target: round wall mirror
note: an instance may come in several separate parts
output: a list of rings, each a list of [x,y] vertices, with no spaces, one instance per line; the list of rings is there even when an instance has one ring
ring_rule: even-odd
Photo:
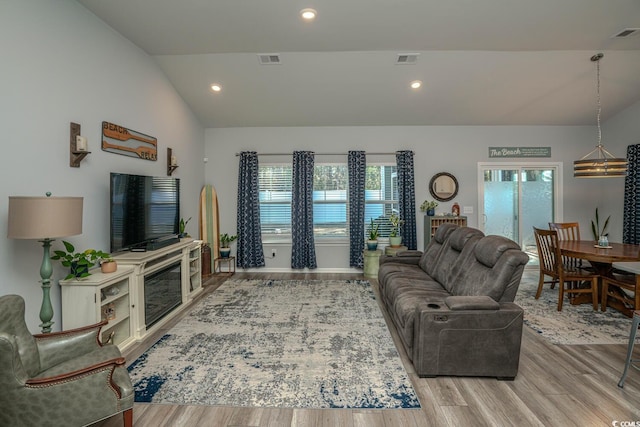
[[[434,175],[430,181],[429,188],[430,193],[435,200],[443,202],[451,200],[458,194],[458,183],[456,178],[451,173],[441,172]]]

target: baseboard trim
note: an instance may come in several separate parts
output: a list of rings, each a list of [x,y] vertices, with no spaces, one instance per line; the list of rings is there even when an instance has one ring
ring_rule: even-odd
[[[280,268],[250,268],[246,269],[238,268],[237,272],[250,273],[295,273],[318,274],[334,273],[335,274],[364,274],[363,269],[351,268],[332,268],[302,269]]]

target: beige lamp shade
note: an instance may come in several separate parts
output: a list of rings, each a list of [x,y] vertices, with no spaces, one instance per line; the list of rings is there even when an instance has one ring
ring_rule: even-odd
[[[25,197],[9,196],[8,227],[8,237],[14,239],[36,239],[65,237],[82,233],[83,197]]]

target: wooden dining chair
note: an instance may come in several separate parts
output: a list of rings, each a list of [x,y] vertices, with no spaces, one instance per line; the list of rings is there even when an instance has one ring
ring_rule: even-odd
[[[538,287],[535,298],[537,299],[540,297],[544,284],[552,282],[558,283],[558,311],[562,310],[565,293],[570,299],[579,294],[591,294],[592,303],[594,311],[598,309],[598,275],[581,268],[565,265],[562,261],[562,257],[558,243],[558,235],[556,230],[551,230],[539,229],[533,226],[539,258],[540,270],[540,275]],[[552,281],[545,281],[545,276],[549,276]]]
[[[621,262],[613,264],[613,271],[611,275],[602,277],[601,304],[601,310],[606,311],[609,298],[616,300],[630,311],[640,310],[640,263],[636,262]]]
[[[559,240],[579,241],[581,240],[580,233],[580,227],[578,222],[565,222],[561,223],[555,222],[549,222],[549,228],[557,232]],[[588,262],[578,258],[563,256],[563,263],[571,268],[589,268]]]
[[[558,235],[558,240],[581,240],[580,235],[580,228],[578,222],[565,222],[563,223],[549,222],[549,228],[552,230],[556,230]]]

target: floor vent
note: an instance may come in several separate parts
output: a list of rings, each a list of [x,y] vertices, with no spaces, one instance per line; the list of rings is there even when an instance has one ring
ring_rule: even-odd
[[[626,28],[612,36],[612,38],[626,38],[637,35],[640,30],[640,28]]]
[[[408,54],[398,54],[397,57],[396,61],[396,65],[409,65],[416,64],[419,54],[415,53],[410,53]]]
[[[274,65],[281,64],[281,59],[279,54],[258,54],[258,56],[260,64],[265,65]]]

